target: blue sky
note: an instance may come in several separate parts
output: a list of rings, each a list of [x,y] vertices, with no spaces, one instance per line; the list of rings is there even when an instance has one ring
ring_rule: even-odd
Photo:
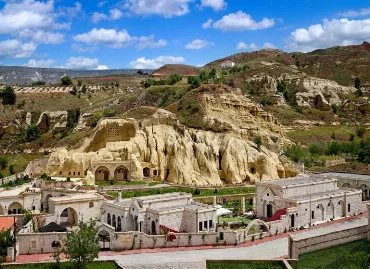
[[[56,0],[52,1],[20,0],[0,0],[0,64],[5,65],[22,65],[34,67],[61,67],[77,69],[155,68],[167,63],[181,63],[200,66],[213,60],[243,51],[252,51],[265,48],[277,48],[286,51],[306,51],[338,45],[358,44],[370,39],[370,2],[355,0],[168,0],[122,0],[84,1]]]

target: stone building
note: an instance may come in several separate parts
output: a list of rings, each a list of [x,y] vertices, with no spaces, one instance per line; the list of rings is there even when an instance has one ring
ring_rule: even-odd
[[[137,231],[153,235],[160,233],[160,229],[165,227],[173,231],[180,232],[195,232],[209,231],[215,229],[217,220],[216,212],[218,208],[208,205],[194,202],[191,194],[183,193],[170,193],[166,194],[154,195],[128,199],[123,199],[119,198],[114,201],[106,201],[103,206],[102,222],[107,224],[113,226],[116,231]]]
[[[0,215],[7,215],[22,214],[24,210],[29,210],[36,213],[40,212],[41,202],[41,190],[36,188],[31,190],[29,185],[25,185],[8,190],[0,191]]]
[[[270,219],[275,218],[274,213],[278,214],[283,209],[289,209],[289,220],[291,228],[298,228],[308,226],[329,220],[358,214],[362,212],[362,192],[358,190],[348,189],[340,189],[338,186],[338,180],[333,178],[317,177],[301,177],[284,180],[256,183],[256,210],[259,217]]]

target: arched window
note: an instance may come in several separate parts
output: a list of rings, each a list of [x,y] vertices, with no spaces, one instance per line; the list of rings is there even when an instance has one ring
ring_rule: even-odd
[[[116,217],[113,213],[112,222],[112,226],[116,228]]]
[[[107,221],[108,225],[111,225],[111,216],[109,212],[107,216]]]
[[[147,167],[143,169],[143,173],[144,177],[149,177],[150,175],[150,168]]]
[[[53,241],[52,244],[52,248],[61,248],[61,243],[58,241]]]
[[[94,203],[93,202],[89,202],[89,208],[90,208],[94,207]]]
[[[122,230],[121,225],[121,217],[118,216],[117,221],[117,231],[121,231]]]

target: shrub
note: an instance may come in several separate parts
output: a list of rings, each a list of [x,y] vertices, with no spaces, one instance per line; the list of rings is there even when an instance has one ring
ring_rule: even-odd
[[[357,128],[356,131],[357,136],[362,138],[366,132],[367,131],[365,127],[361,126]]]
[[[100,116],[96,115],[95,115],[91,117],[90,117],[87,122],[87,126],[93,128],[95,128],[100,119]]]
[[[199,188],[195,188],[194,193],[194,195],[200,195],[201,192]]]
[[[190,84],[192,89],[198,88],[201,84],[201,81],[199,77],[188,77],[188,84]]]
[[[67,177],[66,180],[68,182],[72,181],[71,180],[70,177]]]
[[[67,86],[71,85],[73,84],[71,78],[69,76],[65,75],[61,77],[61,84]]]
[[[45,85],[45,81],[43,81],[39,80],[39,81],[32,82],[32,84],[30,85],[35,86],[40,86]]]
[[[16,95],[14,91],[13,87],[9,86],[6,86],[2,91],[0,94],[0,96],[2,99],[3,106],[4,105],[14,105],[16,102]]]
[[[26,129],[26,141],[29,142],[33,141],[37,139],[41,136],[40,132],[37,126],[35,125],[28,125]]]
[[[333,113],[336,114],[337,114],[339,109],[337,104],[333,104],[332,107]]]
[[[355,135],[352,133],[351,132],[349,139],[349,141],[354,141]]]
[[[69,130],[73,129],[76,125],[78,122],[78,121],[80,114],[80,108],[74,108],[76,109],[71,109],[67,111],[67,123],[66,128]]]
[[[277,84],[277,91],[280,92],[284,92],[286,90],[286,86],[284,82],[282,81],[278,81]]]
[[[108,109],[104,109],[103,114],[104,117],[114,117],[116,113],[116,112],[115,110],[111,108],[106,108]]]
[[[168,78],[166,82],[166,84],[173,85],[182,80],[182,76],[178,74],[174,73],[175,74],[171,74]]]
[[[360,89],[361,85],[360,79],[357,77],[356,76],[355,83],[355,87],[358,91]]]
[[[285,155],[289,158],[295,162],[301,162],[304,158],[306,154],[303,148],[299,145],[294,145],[290,147],[288,147],[285,151]]]
[[[1,170],[6,168],[6,167],[8,164],[8,160],[6,156],[0,156],[0,168]]]
[[[336,133],[334,132],[332,132],[331,137],[334,141],[336,138]]]
[[[262,143],[262,137],[261,136],[257,136],[254,141],[257,146],[257,149],[260,150]]]
[[[273,101],[269,98],[264,97],[260,102],[260,104],[264,106],[268,105],[272,105],[273,103]]]
[[[13,164],[12,163],[9,167],[9,173],[10,175],[14,175],[15,173],[15,165]]]

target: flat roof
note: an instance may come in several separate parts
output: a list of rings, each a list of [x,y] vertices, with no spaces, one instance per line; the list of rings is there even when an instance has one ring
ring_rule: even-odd
[[[357,179],[362,180],[366,180],[370,181],[370,175],[357,174],[351,173],[326,172],[324,173],[315,174],[315,176],[324,177],[341,178],[352,180],[356,180]]]
[[[212,206],[204,205],[205,206],[194,204],[187,204],[183,205],[179,205],[166,207],[155,209],[154,208],[151,210],[159,211],[163,211],[179,209],[194,209],[192,210],[201,209],[207,209],[212,208]],[[216,207],[215,210],[217,209]]]
[[[183,192],[175,192],[171,193],[161,194],[147,196],[137,197],[132,198],[134,199],[141,202],[160,201],[165,199],[169,199],[174,198],[172,199],[179,198],[191,198],[192,196],[191,194]]]
[[[331,197],[329,196],[334,196],[340,194],[344,195],[345,193],[349,193],[351,194],[360,192],[360,190],[352,190],[336,189],[338,190],[334,190],[328,191],[315,193],[303,195],[292,197],[288,197],[285,199],[290,199],[294,200],[299,201],[309,200],[311,196],[311,199],[324,198]]]
[[[89,193],[83,194],[85,193],[81,193],[77,194],[74,194],[66,196],[51,197],[50,199],[51,199],[56,202],[69,201],[79,200],[94,199],[104,199],[103,197],[97,194]]]
[[[272,181],[268,181],[257,183],[259,185],[270,185],[283,187],[290,186],[296,186],[308,184],[313,183],[330,181],[334,180],[332,178],[318,177],[313,177],[309,176],[311,177],[297,177],[285,179],[276,180]]]

